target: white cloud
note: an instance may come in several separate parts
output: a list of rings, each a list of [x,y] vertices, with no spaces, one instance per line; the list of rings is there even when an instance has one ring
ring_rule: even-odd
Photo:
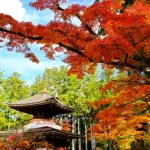
[[[26,10],[22,7],[22,3],[18,0],[1,0],[0,7],[0,13],[2,13],[7,14],[11,16],[15,19],[19,21],[22,21],[24,14],[25,16]]]
[[[46,68],[50,68],[55,67],[59,68],[61,66],[65,64],[60,61],[55,61],[57,60],[53,61],[49,60],[50,61],[41,61],[39,64],[33,63],[29,60],[28,59],[16,58],[0,58],[1,60],[0,62],[1,70],[4,70],[5,71],[5,75],[6,77],[11,75],[14,72],[18,72],[21,76],[22,79],[27,81],[29,84],[29,82],[33,82],[33,78],[34,80],[37,76],[38,75],[42,75],[45,69]],[[2,67],[3,66],[5,67]]]
[[[40,63],[37,64],[32,62],[28,59],[25,59],[23,54],[14,52],[8,52],[7,50],[3,51],[4,49],[2,51],[2,55],[0,57],[0,71],[3,71],[4,69],[4,76],[6,77],[11,76],[13,72],[17,72],[21,75],[21,79],[22,79],[28,83],[29,84],[33,83],[34,79],[39,75],[42,75],[45,69],[45,68],[49,68],[56,67],[58,68],[63,65],[67,66],[62,61],[58,60],[50,60],[46,58],[45,59],[44,55]],[[42,54],[41,52],[40,54]]]
[[[29,13],[31,14],[25,14],[23,20],[26,21],[32,21],[37,22],[39,19],[39,15],[36,13],[31,13],[33,14]]]
[[[45,67],[46,68],[58,67],[63,64],[61,61],[52,60],[46,61],[42,61],[39,63],[38,64],[34,63],[27,59],[17,58],[0,58],[3,61],[0,61],[0,66],[5,66],[5,68],[8,68],[14,70],[12,71],[17,71],[18,73],[23,74],[29,72],[40,72],[44,71]]]
[[[47,10],[39,11],[36,10],[32,11],[27,12],[29,11],[27,11],[23,18],[24,21],[29,22],[31,21],[34,25],[41,24],[45,25],[46,24],[51,20],[55,19],[54,18],[54,13],[52,11],[45,9]]]

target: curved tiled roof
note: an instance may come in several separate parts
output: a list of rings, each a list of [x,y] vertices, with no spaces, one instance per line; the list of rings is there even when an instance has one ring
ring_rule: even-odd
[[[35,139],[33,140],[37,142],[39,141],[43,141],[43,140],[48,142],[48,143],[53,145],[55,147],[63,147],[68,145],[68,139],[71,143],[71,139],[80,139],[78,138],[84,139],[85,137],[84,135],[80,135],[78,134],[72,133],[65,131],[52,128],[48,127],[42,127],[44,128],[40,128],[30,129],[26,131],[22,130],[19,130],[19,133],[22,133],[24,138],[29,137],[26,139]],[[18,132],[13,131],[9,132],[10,131],[2,131],[4,132],[0,132],[0,137],[7,137],[12,134],[14,134],[14,135]]]
[[[33,129],[33,128],[26,131],[25,134],[36,135],[32,133],[36,133],[38,137],[39,136],[42,136],[42,135],[50,138],[58,138],[56,137],[66,139],[72,139],[85,138],[85,136],[83,135],[78,134],[69,132],[62,130],[60,130],[48,127],[45,127],[41,128],[37,128]],[[38,134],[39,132],[39,135]]]
[[[49,118],[59,114],[71,113],[71,112],[75,111],[74,109],[68,106],[63,104],[56,99],[55,97],[51,97],[49,94],[44,92],[45,93],[38,94],[27,99],[18,101],[19,102],[10,103],[7,105],[11,108],[17,110],[21,112],[23,112],[37,116],[41,118]]]

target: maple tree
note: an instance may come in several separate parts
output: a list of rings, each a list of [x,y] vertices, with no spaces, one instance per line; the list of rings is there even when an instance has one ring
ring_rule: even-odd
[[[32,134],[25,135],[25,133],[24,133],[22,129],[22,131],[18,131],[12,130],[12,131],[3,137],[1,137],[0,142],[0,148],[3,148],[5,150],[9,150],[24,149],[34,149],[35,147],[39,148],[41,147],[50,148],[54,148],[54,146],[53,146],[47,142],[47,141],[43,139],[42,142],[36,141],[35,138],[36,135],[30,135]]]
[[[6,45],[9,51],[15,50],[24,53],[26,57],[38,63],[39,61],[35,54],[29,49],[29,43],[44,44],[41,48],[46,54],[47,58],[54,59],[53,55],[57,52],[63,52],[68,55],[63,61],[71,65],[71,67],[68,73],[76,73],[80,78],[86,73],[93,73],[94,70],[97,63],[102,63],[104,67],[112,68],[113,67],[125,72],[127,76],[121,79],[111,81],[104,87],[103,91],[110,89],[115,95],[110,99],[106,98],[96,103],[98,109],[100,110],[96,117],[95,133],[98,133],[96,138],[101,139],[108,138],[111,143],[117,142],[121,149],[130,149],[131,143],[135,143],[142,140],[147,136],[148,132],[145,128],[148,123],[150,114],[149,113],[148,102],[150,99],[150,33],[150,8],[149,1],[145,0],[134,0],[130,1],[126,0],[110,0],[100,1],[96,0],[91,6],[82,6],[78,4],[73,4],[65,8],[64,9],[62,4],[67,3],[67,0],[37,0],[33,2],[29,4],[38,10],[50,9],[54,12],[55,18],[46,25],[39,25],[35,26],[30,22],[19,22],[15,20],[10,16],[4,14],[0,14],[0,41]],[[79,18],[80,24],[75,26],[72,22],[73,17]],[[54,49],[53,44],[58,45]]]
[[[47,57],[53,59],[53,53],[63,51],[69,55],[64,61],[72,65],[71,72],[79,72],[80,69],[80,75],[82,75],[83,71],[91,71],[91,70],[95,63],[104,63],[109,65],[129,67],[133,69],[137,69],[145,72],[149,66],[149,62],[148,61],[149,57],[148,53],[149,53],[149,5],[143,4],[139,2],[135,2],[131,7],[124,8],[120,5],[125,1],[119,1],[119,3],[115,1],[109,0],[101,2],[94,2],[92,6],[87,7],[74,4],[64,9],[60,5],[67,2],[66,0],[38,0],[29,4],[34,8],[41,10],[48,8],[52,10],[55,14],[55,20],[50,21],[46,26],[39,25],[35,26],[30,22],[19,22],[15,20],[10,16],[3,14],[0,15],[0,19],[1,21],[0,26],[1,38],[1,42],[6,42],[4,46],[7,46],[9,51],[16,49],[17,52],[25,53],[25,57],[29,57],[32,61],[36,62],[40,61],[36,57],[31,51],[28,45],[30,43],[41,43],[45,45],[40,48],[45,51]],[[73,24],[70,20],[75,16],[80,20],[81,24],[78,26]],[[50,47],[54,44],[59,45],[55,48]],[[101,34],[108,35],[101,39]],[[88,64],[88,70],[86,69]],[[122,14],[120,12],[123,10]],[[65,50],[69,50],[66,52]]]
[[[3,137],[1,137],[0,144],[0,148],[2,148],[6,150],[15,150],[17,148],[24,148],[29,149],[32,141],[34,141],[29,137],[24,138],[22,132],[18,131],[15,131],[15,130],[11,133],[10,131],[9,135],[7,132],[8,135],[6,135]]]

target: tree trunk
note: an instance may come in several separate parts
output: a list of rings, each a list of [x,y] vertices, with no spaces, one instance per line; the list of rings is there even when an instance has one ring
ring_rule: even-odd
[[[91,150],[95,150],[96,149],[96,145],[95,136],[92,130],[92,129],[91,130]],[[93,126],[93,124],[91,124],[91,128],[94,127]]]
[[[76,133],[76,119],[73,115],[72,120],[72,133]],[[76,150],[76,139],[72,139],[72,150]]]
[[[91,150],[94,150],[94,146],[93,139],[93,133],[91,129]]]
[[[87,138],[87,128],[86,121],[86,117],[85,119],[85,150],[89,150],[88,149],[87,143],[88,145]]]
[[[96,138],[94,133],[93,138],[93,142],[94,150],[96,150]]]
[[[77,122],[78,120],[78,134],[81,134],[80,127],[80,119],[78,118]],[[78,150],[81,150],[81,139],[82,138],[78,139]]]

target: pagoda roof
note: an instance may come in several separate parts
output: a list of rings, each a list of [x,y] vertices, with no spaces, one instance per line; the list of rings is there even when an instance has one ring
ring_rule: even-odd
[[[75,111],[74,109],[68,106],[63,104],[56,99],[56,98],[49,95],[48,93],[44,92],[31,97],[24,100],[21,100],[13,103],[9,103],[8,106],[13,109],[18,110],[18,111],[26,113],[31,114],[35,117],[44,118],[50,118],[56,115],[61,114],[70,113]]]
[[[14,130],[10,131],[0,131],[0,137],[4,137],[8,136],[12,134],[16,134],[17,132],[22,133],[25,135],[28,135],[28,133],[31,137],[32,139],[32,135],[35,137],[35,135],[40,137],[41,136],[45,136],[53,138],[57,138],[57,137],[65,139],[72,139],[85,138],[85,136],[80,134],[73,133],[62,130],[52,128],[48,127],[44,127],[42,128],[38,128],[32,129],[34,128],[30,129],[26,130],[27,131],[22,130],[12,131]],[[31,134],[31,133],[35,133],[35,134]]]
[[[54,145],[56,147],[60,147],[67,146],[68,144],[68,140],[75,139],[79,139],[79,138],[83,139],[86,137],[83,135],[78,134],[65,131],[52,128],[46,127],[43,128],[40,128],[30,129],[26,131],[22,130],[19,130],[19,132],[22,132],[24,137],[29,137],[27,138],[35,139],[36,142],[45,140],[46,141],[50,144]],[[13,132],[8,131],[4,131],[2,132],[1,130],[0,135],[0,137],[6,137],[12,134],[16,134],[16,132],[12,131]]]
[[[24,133],[26,137],[33,135],[33,139],[36,139],[38,141],[43,141],[44,138],[49,144],[55,145],[53,146],[57,147],[63,147],[68,145],[68,141],[70,141],[72,139],[81,139],[79,138],[83,139],[86,137],[83,135],[78,134],[65,131],[52,128],[46,127],[43,128],[39,128],[31,129],[28,130]]]
[[[78,134],[69,132],[62,130],[52,128],[48,127],[44,127],[42,128],[27,129],[29,130],[25,131],[25,134],[34,135],[35,137],[35,134],[30,134],[32,133],[36,133],[38,137],[39,136],[43,136],[42,135],[47,137],[56,138],[58,137],[64,139],[72,139],[85,138],[85,136],[83,135]]]

